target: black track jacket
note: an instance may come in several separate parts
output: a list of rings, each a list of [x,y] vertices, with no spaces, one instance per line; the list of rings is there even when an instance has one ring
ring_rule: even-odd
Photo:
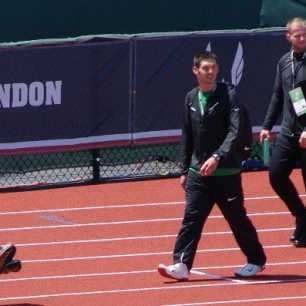
[[[203,116],[201,114],[199,105],[198,94],[199,89],[195,88],[186,94],[185,105],[184,122],[182,130],[182,153],[181,174],[187,174],[189,167],[199,170],[202,165],[212,154],[217,153],[221,158],[218,168],[240,168],[240,160],[235,152],[235,148],[237,143],[241,119],[241,113],[240,108],[236,100],[235,90],[234,86],[223,83],[217,83],[216,89],[208,99]]]
[[[288,136],[299,136],[303,130],[305,130],[306,119],[304,115],[298,118],[294,110],[293,105],[288,92],[293,88],[293,86],[297,87],[299,83],[306,80],[306,60],[305,55],[299,59],[292,59],[292,51],[291,51],[282,56],[278,63],[273,92],[269,106],[264,120],[263,127],[264,129],[271,130],[282,112],[283,116],[281,126],[281,133]],[[294,67],[291,66],[294,62]],[[294,71],[292,71],[292,67]]]

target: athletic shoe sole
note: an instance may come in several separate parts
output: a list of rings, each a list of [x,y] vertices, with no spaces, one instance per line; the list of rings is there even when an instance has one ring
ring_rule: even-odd
[[[164,264],[159,264],[158,269],[158,273],[162,276],[166,278],[174,279],[178,281],[185,281],[189,279],[187,278],[176,278],[167,272],[167,266],[163,265]]]

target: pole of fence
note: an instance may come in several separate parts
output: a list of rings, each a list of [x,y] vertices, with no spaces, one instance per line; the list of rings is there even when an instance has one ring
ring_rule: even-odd
[[[93,179],[93,183],[97,183],[100,182],[100,150],[98,149],[93,149],[92,151],[91,149],[92,155],[92,163]]]

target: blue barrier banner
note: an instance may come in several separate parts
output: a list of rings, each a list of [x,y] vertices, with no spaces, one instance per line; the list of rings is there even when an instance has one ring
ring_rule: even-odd
[[[129,40],[117,40],[109,42],[75,45],[49,46],[30,48],[17,48],[9,50],[0,50],[0,63],[1,67],[0,76],[0,120],[1,124],[0,141],[0,152],[25,151],[45,151],[108,145],[114,142],[119,143],[130,143],[130,44]]]
[[[137,37],[136,42],[136,54],[135,79],[136,97],[134,101],[134,129],[133,140],[137,143],[160,141],[172,139],[177,139],[180,133],[184,100],[185,94],[197,84],[192,72],[192,63],[193,55],[202,50],[211,50],[217,55],[220,66],[219,81],[225,81],[236,85],[239,100],[249,109],[254,132],[259,131],[271,96],[277,63],[280,57],[290,48],[284,36],[283,31],[259,31],[203,33],[195,33],[179,35],[147,37]]]
[[[197,84],[192,72],[192,63],[193,55],[202,50],[210,50],[217,54],[220,66],[219,81],[225,81],[236,85],[239,99],[249,110],[254,133],[260,130],[272,91],[277,61],[290,47],[285,38],[282,29],[273,31],[245,31],[178,33],[163,35],[138,35],[112,39],[99,37],[84,39],[82,43],[62,43],[50,45],[33,45],[29,47],[19,46],[12,48],[0,49],[0,120],[1,124],[0,137],[0,153],[64,150],[100,147],[114,145],[123,145],[172,141],[176,141],[180,138],[185,94]]]

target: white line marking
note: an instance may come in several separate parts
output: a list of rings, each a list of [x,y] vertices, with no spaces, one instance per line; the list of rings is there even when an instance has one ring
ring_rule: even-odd
[[[89,227],[94,226],[99,226],[120,225],[126,224],[147,223],[163,222],[174,221],[178,221],[182,219],[180,218],[165,218],[163,219],[147,219],[141,220],[125,221],[103,222],[81,223],[83,224],[69,224],[57,225],[39,226],[35,226],[8,228],[0,228],[0,232],[25,231],[30,230],[39,230],[52,229],[73,228]]]
[[[115,209],[130,208],[141,207],[164,206],[168,206],[184,204],[184,202],[180,201],[176,201],[178,202],[166,202],[146,203],[134,204],[130,204],[106,205],[108,204],[97,206],[92,206],[78,207],[68,208],[46,209],[42,210],[14,211],[0,212],[0,216],[3,215],[27,214],[31,214],[49,212],[47,213],[54,212],[65,212],[80,211],[89,210],[110,209]]]
[[[246,214],[250,217],[255,216],[273,216],[286,215],[290,215],[290,212],[288,211],[283,211],[281,212],[260,212],[250,213]],[[224,219],[224,216],[222,215],[213,215],[208,217],[210,219]]]
[[[26,299],[28,300],[35,299],[41,299],[72,296],[81,296],[98,295],[109,294],[132,293],[147,292],[154,291],[184,289],[198,288],[213,287],[238,286],[246,286],[250,284],[250,283],[245,284],[229,282],[224,283],[204,284],[181,285],[177,285],[158,287],[134,288],[125,289],[103,290],[97,291],[75,292],[70,292],[54,294],[35,295],[8,297],[4,297],[0,298],[1,302],[8,301],[22,300]],[[261,284],[281,283],[283,281],[276,281],[255,281],[251,283],[252,285]],[[306,279],[295,279],[288,281],[284,282],[299,282],[303,281],[303,283]],[[292,297],[292,299],[305,299],[306,297]]]
[[[219,280],[223,280],[231,282],[243,283],[247,283],[247,281],[239,280],[234,278],[230,278],[217,275],[212,274],[207,272],[202,272],[195,269],[191,269],[190,272],[191,274],[205,276],[212,279]]]
[[[22,278],[2,279],[0,279],[0,283],[2,282],[6,283],[7,282],[30,281],[35,280],[33,281],[50,280],[64,279],[75,278],[98,277],[114,276],[127,275],[143,274],[152,273],[157,273],[157,270],[143,270],[141,271],[137,271],[117,272],[110,272],[98,273],[78,274],[57,275],[47,276],[28,277]]]
[[[185,304],[171,304],[161,305],[164,306],[189,306],[204,305],[202,306],[209,305],[229,304],[252,303],[257,302],[279,301],[296,300],[302,300],[306,299],[306,296],[290,296],[286,297],[281,297],[267,298],[251,299],[231,300],[216,301],[210,302],[191,303]]]
[[[26,260],[22,260],[23,263],[45,263],[65,261],[73,261],[86,260],[109,259],[118,258],[139,257],[152,256],[169,255],[173,253],[170,251],[164,251],[162,252],[158,252],[136,253],[117,254],[105,255],[90,256],[82,257],[70,257],[56,258],[42,259]],[[234,247],[233,248],[229,248],[207,249],[203,249],[197,250],[197,253],[206,253],[223,252],[236,251],[240,251],[240,248]],[[272,245],[264,246],[264,249],[287,248],[291,248],[292,247],[291,243],[286,245]]]
[[[107,226],[114,225],[133,224],[150,223],[161,222],[169,222],[178,221],[182,220],[182,217],[177,217],[175,218],[168,218],[146,219],[126,220],[110,221],[98,222],[84,223],[66,224],[46,225],[36,226],[18,227],[4,228],[0,228],[0,232],[24,231],[29,230],[38,230],[68,228],[93,227],[91,226]],[[251,217],[254,216],[268,216],[272,215],[274,216],[285,215],[289,215],[289,212],[275,212],[273,213],[253,213],[247,215]],[[209,219],[221,219],[225,218],[221,215],[214,216],[210,216]]]
[[[221,269],[227,269],[240,267],[242,265],[225,265],[221,266],[210,266],[200,267],[196,267],[197,270],[204,270]],[[290,262],[282,262],[272,263],[268,263],[264,266],[274,266],[291,265],[297,265],[306,264],[306,261],[294,261]]]
[[[81,211],[88,210],[111,209],[118,209],[127,208],[161,206],[167,206],[180,205],[186,203],[183,201],[175,201],[171,202],[163,202],[131,204],[106,205],[108,204],[97,206],[88,206],[68,208],[46,209],[41,210],[15,211],[0,212],[0,216],[3,215],[27,214],[31,214],[49,212],[64,212]],[[258,197],[245,197],[245,201],[266,200],[275,199],[279,199],[279,197],[277,196],[262,196]],[[300,194],[301,197],[306,197],[306,194]]]
[[[174,234],[169,234],[167,235],[140,236],[119,237],[107,238],[96,239],[82,240],[70,240],[58,241],[42,242],[38,242],[19,244],[14,244],[18,247],[31,247],[44,246],[72,244],[102,243],[107,242],[123,241],[138,240],[148,240],[157,239],[174,238],[178,235]],[[277,228],[257,229],[257,232],[271,232],[290,231],[295,229],[292,226],[287,228]],[[232,235],[232,231],[222,231],[218,232],[208,232],[202,233],[202,236]]]

